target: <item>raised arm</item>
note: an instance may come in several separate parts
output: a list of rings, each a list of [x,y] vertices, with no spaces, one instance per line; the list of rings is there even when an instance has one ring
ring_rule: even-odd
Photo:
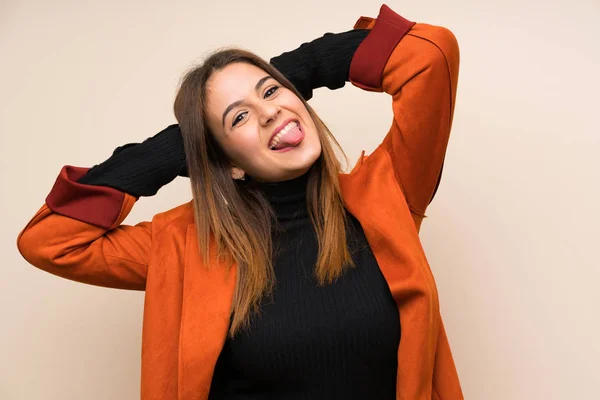
[[[355,86],[371,91],[385,92],[392,96],[393,123],[382,144],[390,154],[397,179],[403,190],[418,228],[427,207],[433,198],[440,180],[454,111],[459,65],[459,49],[454,35],[445,28],[424,24],[416,24],[405,19],[384,5],[376,19],[362,17],[354,27],[371,29],[370,33],[355,52],[350,69],[350,80]]]
[[[181,135],[177,126],[172,126],[142,143],[134,143],[119,147],[109,159],[91,169],[65,166],[60,173],[45,203],[18,236],[17,245],[23,257],[34,266],[57,276],[92,285],[124,289],[144,290],[149,256],[151,252],[153,231],[151,222],[142,222],[134,226],[121,224],[140,196],[151,196],[182,172],[185,163]]]
[[[458,46],[454,35],[445,28],[424,24],[416,24],[398,15],[384,4],[377,18],[361,17],[351,31],[335,34],[329,33],[270,60],[298,89],[306,100],[311,99],[313,89],[320,87],[335,89],[343,87],[347,81],[367,91],[385,92],[391,95],[394,120],[390,129],[382,144],[392,159],[396,177],[402,188],[416,224],[419,227],[427,207],[433,198],[440,180],[453,115],[458,77],[459,55]]]

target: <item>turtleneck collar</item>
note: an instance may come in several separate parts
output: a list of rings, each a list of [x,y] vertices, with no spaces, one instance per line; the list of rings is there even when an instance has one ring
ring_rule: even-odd
[[[308,208],[306,202],[308,180],[310,171],[298,177],[290,180],[279,182],[256,182],[256,187],[264,193],[266,198],[273,208],[277,216],[278,221],[283,222],[292,220],[298,218],[308,217]]]

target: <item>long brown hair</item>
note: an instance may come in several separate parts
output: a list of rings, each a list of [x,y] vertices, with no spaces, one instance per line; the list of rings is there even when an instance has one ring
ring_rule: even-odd
[[[354,266],[348,246],[346,234],[346,222],[338,178],[341,168],[332,143],[336,146],[347,162],[347,157],[334,137],[322,121],[294,87],[279,71],[257,55],[245,50],[235,48],[216,51],[207,58],[203,64],[190,70],[183,78],[174,105],[174,111],[182,132],[191,183],[198,243],[205,265],[210,268],[210,248],[217,252],[214,261],[238,264],[236,286],[232,308],[232,319],[229,333],[232,338],[239,329],[249,326],[251,312],[259,312],[262,296],[271,295],[274,285],[272,230],[274,213],[269,203],[260,190],[248,182],[233,180],[231,176],[231,162],[209,130],[207,122],[207,82],[213,73],[234,62],[244,62],[260,68],[277,80],[280,84],[293,92],[302,100],[317,128],[322,148],[321,155],[308,172],[307,203],[310,219],[316,231],[319,247],[317,263],[314,273],[319,285],[331,283],[342,274],[345,268]]]

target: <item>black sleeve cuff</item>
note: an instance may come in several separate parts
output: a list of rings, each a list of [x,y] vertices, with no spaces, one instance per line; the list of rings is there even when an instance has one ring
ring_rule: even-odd
[[[146,140],[142,143],[130,143],[116,149],[111,157],[102,163],[91,168],[86,175],[77,180],[78,183],[90,185],[105,186],[120,190],[136,197],[154,195],[163,186],[175,179],[185,167],[185,154],[180,130],[178,125],[171,125],[156,135]]]
[[[302,44],[299,48],[270,59],[270,63],[289,79],[306,101],[312,98],[313,88],[326,87],[333,90],[343,87],[348,80],[351,61],[356,50],[369,33],[368,29],[355,29],[341,33],[327,33],[323,36],[307,43]]]

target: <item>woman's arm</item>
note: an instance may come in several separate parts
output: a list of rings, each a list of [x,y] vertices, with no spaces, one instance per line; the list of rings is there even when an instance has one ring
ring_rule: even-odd
[[[18,250],[29,263],[43,270],[61,277],[94,285],[116,288],[141,290],[145,288],[148,260],[152,244],[152,222],[143,222],[133,226],[121,224],[140,196],[152,196],[163,186],[176,178],[185,168],[185,159],[181,135],[178,127],[171,126],[141,143],[133,143],[117,148],[111,157],[90,169],[67,166],[63,168],[44,204],[19,235],[17,241]]]
[[[78,184],[76,180],[87,172],[86,168],[65,166],[60,173],[45,203],[18,236],[17,246],[21,254],[32,265],[49,273],[71,280],[99,286],[124,289],[144,290],[145,286],[147,268],[152,238],[151,222],[143,222],[134,226],[120,225],[136,202],[136,197],[108,187]]]
[[[296,49],[282,54],[271,59],[270,63],[280,71],[296,88],[307,101],[313,97],[313,89],[321,87],[327,87],[332,90],[342,88],[349,79],[349,72],[352,59],[356,50],[369,33],[367,29],[355,29],[341,33],[328,33],[310,42],[304,43]]]
[[[311,99],[313,89],[325,86],[331,89],[342,88],[347,80],[364,90],[385,92],[391,95],[394,121],[382,144],[391,156],[396,176],[418,226],[437,189],[441,175],[444,157],[448,141],[455,102],[459,62],[459,49],[454,35],[445,28],[411,22],[397,14],[384,4],[377,18],[361,17],[355,25],[353,31],[334,34],[330,33],[272,59],[271,63],[283,73],[299,90],[305,99]]]
[[[184,146],[179,125],[175,124],[169,126],[153,136],[147,139],[142,143],[131,143],[118,147],[108,159],[92,168],[77,181],[81,183],[90,185],[111,187],[136,197],[149,196],[155,195],[159,189],[172,181],[178,176],[187,176]]]
[[[440,178],[454,111],[459,65],[459,51],[457,42],[453,34],[445,28],[424,24],[415,24],[403,18],[384,5],[376,20],[363,17],[354,25],[358,28],[371,28],[371,32],[356,51],[350,69],[350,80],[355,86],[372,91],[383,91],[391,95],[394,118],[392,125],[382,144],[391,156],[395,174],[402,188],[416,223],[418,227],[428,205],[434,196]]]

